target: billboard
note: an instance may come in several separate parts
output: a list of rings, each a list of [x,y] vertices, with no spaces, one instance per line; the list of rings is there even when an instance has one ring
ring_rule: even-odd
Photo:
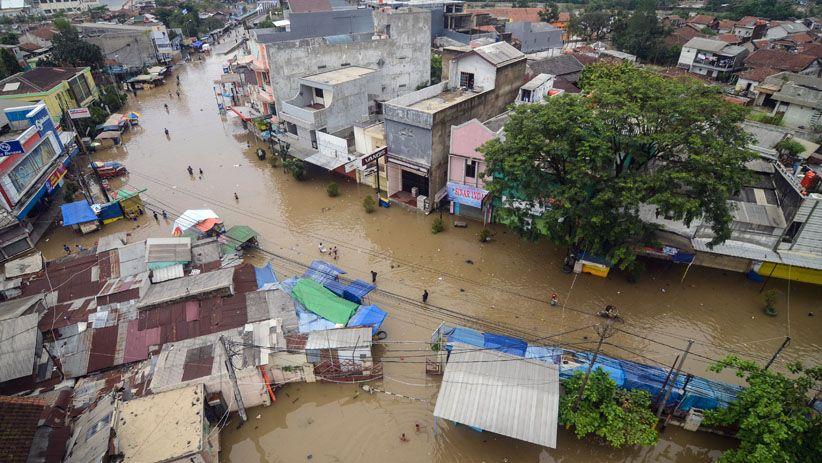
[[[449,200],[456,202],[460,204],[477,208],[481,208],[483,199],[489,193],[485,190],[477,187],[451,182],[447,182],[447,195]]]
[[[0,157],[10,156],[17,154],[21,154],[25,152],[21,143],[17,140],[8,140],[0,142]]]
[[[68,109],[68,113],[71,119],[75,119],[90,118],[91,116],[90,110],[87,108],[72,108]]]

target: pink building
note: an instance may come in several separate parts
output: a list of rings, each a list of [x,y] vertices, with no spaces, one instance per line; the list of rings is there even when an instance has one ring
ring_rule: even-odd
[[[476,119],[470,120],[462,124],[451,127],[449,154],[447,191],[447,198],[450,202],[450,209],[451,213],[487,223],[491,221],[491,199],[485,187],[485,175],[486,165],[484,155],[477,150],[487,142],[499,136],[505,123],[508,119],[508,113],[504,113],[483,123]]]

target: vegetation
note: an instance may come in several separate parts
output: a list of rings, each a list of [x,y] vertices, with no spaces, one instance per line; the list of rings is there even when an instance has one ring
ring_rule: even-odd
[[[698,217],[711,224],[715,235],[711,245],[723,242],[730,236],[730,212],[727,199],[742,187],[748,176],[744,163],[752,157],[748,136],[737,128],[745,115],[745,109],[725,102],[719,88],[706,86],[696,80],[669,80],[649,70],[624,63],[619,65],[597,64],[585,68],[580,83],[585,96],[563,95],[546,100],[544,104],[520,105],[512,109],[504,140],[491,140],[480,149],[486,157],[488,177],[493,179],[485,186],[493,195],[512,197],[520,201],[504,203],[496,210],[500,221],[533,238],[545,237],[556,243],[576,247],[607,258],[625,270],[635,264],[635,247],[645,243],[653,227],[639,218],[639,207],[645,204],[655,206],[660,215],[689,224]]]
[[[773,289],[766,292],[764,296],[764,301],[765,305],[764,310],[765,314],[771,316],[775,316],[777,313],[775,305],[777,296],[777,292]]]
[[[335,182],[330,182],[327,186],[326,190],[329,197],[335,197],[339,196],[340,192],[339,191],[339,185]]]
[[[619,15],[612,25],[612,42],[619,49],[636,56],[643,62],[651,62],[659,64],[668,64],[677,60],[679,53],[674,54],[665,44],[663,40],[668,33],[659,22],[656,13],[656,0],[641,0],[631,15]]]
[[[431,230],[432,234],[437,234],[443,232],[445,229],[443,218],[437,217],[433,220],[431,227]]]
[[[651,397],[646,391],[620,389],[602,368],[597,368],[591,373],[578,407],[575,406],[585,374],[579,370],[569,379],[560,381],[565,393],[560,397],[559,422],[568,429],[572,428],[577,437],[581,439],[592,434],[615,448],[636,445],[653,446],[657,441],[656,418],[651,409]]]
[[[611,15],[608,11],[597,8],[589,4],[589,6],[580,14],[573,15],[568,26],[570,33],[580,37],[585,41],[598,41],[604,39],[610,29],[612,19]]]
[[[517,8],[527,8],[531,6],[531,2],[527,0],[513,0],[512,3],[512,7]]]
[[[782,122],[782,115],[774,115],[772,116],[762,112],[754,111],[749,114],[748,119],[753,121],[771,125],[775,125],[779,126],[783,125]]]
[[[5,78],[15,74],[22,71],[23,69],[12,52],[5,48],[0,50],[0,78]]]
[[[263,29],[274,28],[274,26],[273,22],[270,18],[266,18],[258,23],[255,28]]]
[[[781,159],[785,159],[788,163],[792,163],[795,157],[805,152],[806,148],[799,142],[792,138],[788,138],[780,141],[774,146],[774,148],[780,156]]]
[[[372,195],[368,195],[364,197],[362,202],[365,212],[370,214],[371,213],[375,212],[376,208],[376,202],[373,196]]]
[[[8,31],[6,32],[0,33],[0,43],[6,45],[17,45],[19,42],[19,35],[13,32]]]
[[[69,203],[75,201],[75,195],[79,189],[77,183],[74,181],[66,181],[63,188],[63,199],[65,203]]]
[[[481,242],[485,242],[490,241],[492,235],[491,231],[487,228],[484,228],[480,230],[479,237],[479,241]]]
[[[540,21],[550,23],[558,21],[559,17],[560,9],[557,3],[553,2],[549,2],[544,4],[542,11],[539,12]]]
[[[796,3],[790,0],[708,0],[707,9],[711,11],[722,12],[726,12],[731,19],[739,19],[745,16],[753,16],[775,20],[787,19],[799,16],[795,7]]]
[[[822,415],[812,412],[808,405],[809,399],[822,385],[822,365],[807,369],[797,363],[786,365],[791,377],[765,369],[756,363],[730,356],[711,366],[711,371],[720,372],[727,368],[734,368],[738,377],[746,379],[747,387],[738,394],[737,400],[726,409],[719,409],[705,412],[705,424],[738,427],[736,436],[739,441],[738,448],[726,451],[719,459],[719,463],[808,463],[817,461],[822,453]]]
[[[442,77],[442,56],[438,54],[432,54],[430,67],[431,67],[431,83],[432,85],[440,82]]]
[[[285,159],[283,163],[283,167],[291,174],[294,179],[298,181],[302,181],[306,179],[307,175],[307,168],[303,160],[292,157],[290,157]]]
[[[223,21],[213,17],[203,19],[199,18],[200,10],[210,7],[207,3],[203,2],[186,1],[178,4],[169,0],[157,2],[157,7],[154,13],[161,22],[168,28],[178,28],[182,29],[184,36],[189,37],[202,35],[219,28],[225,25]]]
[[[51,62],[43,61],[43,65],[55,64],[63,66],[83,67],[88,66],[95,68],[102,67],[104,60],[101,49],[97,46],[81,39],[76,29],[70,24],[68,20],[62,18],[54,20],[54,24],[58,30],[52,41],[53,45],[51,53]]]

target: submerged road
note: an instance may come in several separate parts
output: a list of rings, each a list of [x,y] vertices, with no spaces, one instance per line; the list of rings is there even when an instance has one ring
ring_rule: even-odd
[[[554,342],[593,347],[595,314],[607,304],[617,305],[626,322],[603,350],[610,355],[668,367],[690,338],[696,341],[684,369],[690,373],[733,382],[730,372],[718,377],[705,371],[711,361],[732,352],[765,362],[788,334],[794,339],[774,366],[781,369],[788,360],[818,360],[822,346],[822,314],[819,287],[773,279],[767,286],[779,292],[778,317],[763,316],[761,285],[747,281],[742,274],[693,267],[682,281],[684,267],[652,261],[638,283],[630,284],[618,273],[606,279],[585,275],[567,275],[560,271],[564,251],[545,243],[530,243],[501,227],[493,227],[494,239],[488,243],[478,242],[479,225],[471,222],[466,230],[448,226],[444,234],[430,234],[431,218],[394,207],[366,215],[360,203],[370,189],[336,179],[341,185],[341,197],[329,198],[324,189],[331,176],[314,171],[308,181],[298,182],[255,156],[256,144],[235,118],[218,114],[212,81],[219,76],[224,55],[178,66],[182,94],[178,99],[173,77],[165,86],[130,97],[129,109],[142,113],[141,126],[126,136],[122,146],[97,152],[93,159],[122,161],[131,171],[125,182],[130,188],[149,188],[144,197],[151,207],[167,210],[171,220],[155,222],[149,213],[136,222],[119,221],[92,235],[81,236],[64,229],[53,230],[39,246],[49,258],[61,256],[63,243],[90,245],[105,234],[126,230],[134,241],[152,236],[170,236],[173,217],[187,209],[214,209],[229,225],[245,223],[261,233],[263,248],[305,265],[319,257],[318,245],[339,247],[338,264],[353,278],[370,279],[370,270],[377,271],[380,290],[371,300],[390,313],[385,326],[391,341],[424,341],[441,321],[483,324],[530,334],[535,338],[576,330],[550,340]],[[557,450],[547,450],[533,445],[440,422],[435,435],[432,413],[439,379],[424,376],[424,364],[394,361],[385,364],[385,379],[374,386],[413,397],[420,401],[365,394],[353,385],[289,385],[278,391],[278,401],[269,408],[250,411],[251,421],[239,429],[228,425],[221,436],[224,461],[318,461],[366,462],[473,461],[591,462],[605,461],[703,462],[714,458],[734,441],[670,427],[655,448],[614,450],[591,441],[578,442],[570,432],[561,430]],[[299,266],[282,258],[273,262],[280,278],[302,273]],[[379,352],[397,359],[401,348],[380,348]],[[424,289],[430,293],[429,306],[417,304]],[[559,306],[548,305],[551,293],[559,294]],[[409,442],[398,440],[406,432]],[[187,174],[189,164],[196,175]]]

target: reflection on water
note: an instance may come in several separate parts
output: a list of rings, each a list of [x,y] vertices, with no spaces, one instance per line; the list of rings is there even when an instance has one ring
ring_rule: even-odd
[[[182,96],[176,97],[173,78],[166,86],[131,97],[129,109],[142,113],[141,126],[125,137],[124,145],[96,153],[93,159],[123,161],[131,173],[122,183],[132,188],[148,188],[145,198],[152,207],[167,210],[171,219],[156,221],[148,214],[133,222],[119,221],[85,238],[63,229],[54,230],[40,246],[48,258],[60,256],[64,243],[90,245],[105,233],[128,231],[134,240],[170,235],[173,216],[187,209],[211,208],[229,224],[248,224],[262,234],[264,248],[306,264],[319,257],[318,242],[339,247],[339,265],[349,271],[350,277],[369,279],[371,270],[377,271],[379,288],[388,291],[371,297],[390,314],[385,326],[391,340],[425,340],[442,319],[453,322],[464,314],[494,325],[513,327],[539,339],[599,322],[592,314],[608,304],[616,305],[626,320],[623,331],[610,338],[605,352],[632,360],[670,365],[678,352],[659,342],[682,349],[690,337],[696,342],[684,370],[704,376],[707,361],[733,350],[766,361],[789,331],[793,341],[778,362],[817,359],[822,341],[820,318],[807,315],[818,308],[820,288],[774,279],[768,286],[780,291],[779,317],[763,317],[760,285],[746,281],[742,274],[693,267],[682,282],[684,267],[649,261],[648,272],[637,284],[629,284],[616,272],[606,280],[583,274],[577,278],[559,271],[564,251],[548,244],[527,242],[501,227],[493,227],[494,241],[481,244],[477,238],[480,227],[474,223],[465,229],[448,227],[445,233],[430,235],[430,217],[393,207],[366,215],[360,204],[369,189],[341,180],[341,197],[329,198],[324,189],[331,176],[313,171],[310,181],[298,182],[255,156],[256,143],[243,131],[237,119],[218,115],[212,82],[219,76],[221,56],[180,66]],[[715,437],[670,428],[655,449],[613,451],[588,441],[579,444],[568,432],[561,431],[557,450],[549,451],[509,439],[440,423],[436,436],[431,413],[437,385],[419,364],[386,363],[384,389],[427,400],[429,404],[361,394],[355,399],[355,386],[291,385],[282,390],[275,406],[251,412],[252,420],[238,431],[228,426],[223,437],[225,461],[304,461],[310,453],[314,461],[502,461],[577,462],[602,460],[691,462],[708,461],[731,442]],[[550,339],[584,348],[594,340],[594,329],[585,329]],[[391,294],[418,300],[424,288],[432,295],[426,309]],[[295,266],[275,261],[278,276],[299,273]],[[550,307],[547,302],[552,292],[559,294],[560,306]],[[202,179],[185,171],[189,165],[204,172]],[[397,437],[405,431],[411,441],[403,444]],[[424,424],[425,432],[415,433],[414,423]],[[729,372],[719,379],[736,380]]]

